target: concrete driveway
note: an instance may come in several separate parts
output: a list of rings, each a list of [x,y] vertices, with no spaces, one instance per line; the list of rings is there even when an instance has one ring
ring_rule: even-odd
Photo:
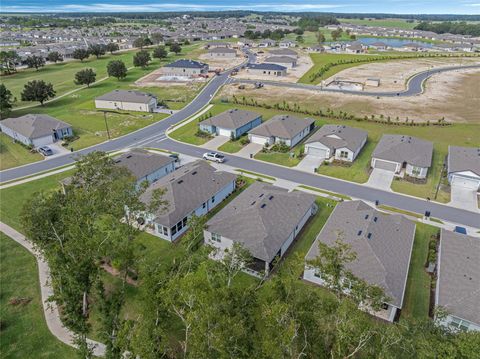
[[[382,169],[374,168],[371,173],[369,178],[365,185],[371,187],[378,189],[386,190],[391,191],[391,184],[393,180],[394,176],[394,172]]]
[[[451,187],[451,201],[449,204],[454,207],[460,208],[476,212],[480,212],[478,207],[477,194],[476,190],[457,185],[453,184]]]
[[[300,161],[300,163],[295,167],[296,169],[312,173],[316,171],[314,170],[319,167],[323,162],[325,158],[312,155],[306,155],[304,159]]]
[[[204,144],[199,147],[202,147],[211,150],[215,150],[222,145],[230,140],[230,138],[225,136],[215,136],[214,138]]]
[[[263,147],[263,145],[255,143],[250,143],[244,147],[234,155],[246,158],[250,158],[250,155],[254,155],[260,151]]]
[[[71,152],[69,148],[63,147],[59,142],[57,143],[53,143],[48,145],[49,148],[53,151],[53,155],[44,157],[47,160],[64,155]]]

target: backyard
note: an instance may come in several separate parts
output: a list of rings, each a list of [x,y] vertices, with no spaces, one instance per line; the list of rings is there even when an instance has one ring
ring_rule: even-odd
[[[17,166],[40,160],[43,158],[39,153],[35,152],[31,152],[21,145],[21,144],[13,142],[11,138],[4,134],[0,132],[0,170]]]

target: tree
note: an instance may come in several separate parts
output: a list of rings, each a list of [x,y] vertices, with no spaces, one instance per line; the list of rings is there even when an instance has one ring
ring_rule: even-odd
[[[111,42],[107,44],[105,49],[112,54],[117,51],[119,50],[119,45],[115,43]]]
[[[34,68],[38,71],[39,68],[44,66],[45,64],[45,60],[43,57],[35,55],[31,55],[33,56],[28,56],[26,60],[25,61],[28,67],[30,68]]]
[[[0,51],[0,61],[1,71],[5,74],[10,74],[16,71],[16,64],[20,61],[20,57],[17,53],[17,52],[13,50],[8,50],[10,51]]]
[[[83,60],[88,58],[90,55],[89,51],[86,49],[78,48],[80,49],[75,49],[72,54],[72,57],[81,61],[82,63],[83,61]]]
[[[296,37],[296,41],[299,43],[304,43],[304,39],[303,36],[299,35]]]
[[[234,243],[231,249],[226,250],[220,262],[223,268],[227,278],[227,287],[230,287],[234,278],[242,271],[252,262],[252,258],[250,252],[246,249],[239,243]]]
[[[96,74],[93,69],[89,68],[81,70],[75,74],[75,84],[80,85],[87,85],[88,88],[90,84],[91,84],[95,82],[96,78]]]
[[[334,42],[335,41],[341,36],[341,34],[339,30],[338,30],[334,30],[331,32],[331,36]]]
[[[91,44],[88,50],[90,54],[94,55],[98,60],[98,58],[106,53],[106,46],[102,44]]]
[[[179,46],[181,45],[175,42],[170,45],[170,51],[173,52],[178,55],[182,50],[181,46]]]
[[[155,58],[162,59],[167,57],[168,56],[168,52],[166,50],[164,46],[157,46],[153,51],[153,57]]]
[[[152,45],[152,41],[147,37],[140,37],[136,39],[135,39],[133,43],[133,47],[139,48],[142,49],[146,46]]]
[[[50,52],[47,56],[47,60],[51,62],[58,63],[56,62],[61,62],[63,61],[63,57],[59,52],[53,51],[54,52]]]
[[[14,100],[11,91],[7,89],[5,85],[2,82],[0,85],[0,118],[3,118],[2,119],[9,114],[11,109],[13,105]]]
[[[317,42],[320,44],[325,42],[326,40],[324,34],[322,32],[318,32],[317,35]]]
[[[51,83],[47,83],[42,80],[33,80],[24,85],[24,88],[21,94],[21,101],[39,101],[43,107],[44,102],[49,99],[54,97],[56,93]]]
[[[150,53],[149,52],[145,50],[142,50],[140,51],[134,55],[133,59],[133,63],[135,67],[139,67],[146,68],[151,59]]]
[[[163,41],[164,37],[162,33],[157,32],[152,34],[151,35],[151,39],[153,42],[154,43],[158,45],[159,44]]]
[[[114,61],[110,61],[107,65],[107,72],[109,76],[111,76],[115,77],[119,80],[125,78],[127,74],[127,69],[123,61],[119,60],[112,60]]]

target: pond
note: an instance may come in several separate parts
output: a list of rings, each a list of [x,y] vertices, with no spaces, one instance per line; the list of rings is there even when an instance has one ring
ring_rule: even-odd
[[[414,43],[428,48],[432,47],[432,44],[427,42],[411,40],[412,39],[401,39],[385,37],[359,37],[357,41],[358,41],[365,45],[369,45],[374,43],[377,42],[382,42],[386,44],[387,46],[396,48],[401,47],[404,45]]]

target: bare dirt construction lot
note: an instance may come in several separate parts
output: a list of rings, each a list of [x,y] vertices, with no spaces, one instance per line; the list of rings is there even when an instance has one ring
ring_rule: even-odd
[[[237,85],[227,85],[217,97],[222,98],[228,98],[234,95],[240,99],[244,97],[249,100],[253,99],[260,103],[266,103],[271,105],[285,101],[293,107],[295,103],[301,107],[308,108],[331,109],[335,111],[342,111],[359,116],[368,116],[375,115],[377,118],[382,115],[386,118],[390,116],[392,121],[403,121],[407,118],[416,122],[435,121],[443,118],[449,122],[480,123],[480,86],[480,69],[475,69],[453,71],[437,74],[426,81],[424,93],[410,97],[379,97],[329,93],[309,90],[279,87],[265,85],[263,89],[253,89],[253,86],[248,86],[243,90],[239,89]]]
[[[436,59],[419,59],[391,61],[365,64],[346,69],[325,80],[325,84],[337,78],[354,82],[365,83],[366,80],[372,78],[380,79],[380,86],[365,86],[363,90],[372,92],[379,91],[404,91],[407,80],[412,76],[417,73],[434,68],[463,65],[476,64],[480,64],[480,58],[438,58]]]
[[[220,57],[214,58],[210,57],[207,53],[204,53],[199,56],[199,60],[208,64],[211,70],[220,69],[227,69],[239,65],[246,60],[244,56],[238,50],[236,58],[224,58]]]
[[[262,76],[249,74],[246,70],[242,70],[235,76],[242,79],[251,79],[267,81],[268,80],[272,80],[286,82],[296,82],[314,65],[309,55],[305,51],[298,49],[294,49],[298,54],[297,65],[293,68],[287,70],[287,76]],[[257,63],[262,63],[267,57],[272,56],[268,51],[270,49],[265,49],[254,49],[254,52],[258,53],[259,51],[263,51],[263,53],[257,54]]]

